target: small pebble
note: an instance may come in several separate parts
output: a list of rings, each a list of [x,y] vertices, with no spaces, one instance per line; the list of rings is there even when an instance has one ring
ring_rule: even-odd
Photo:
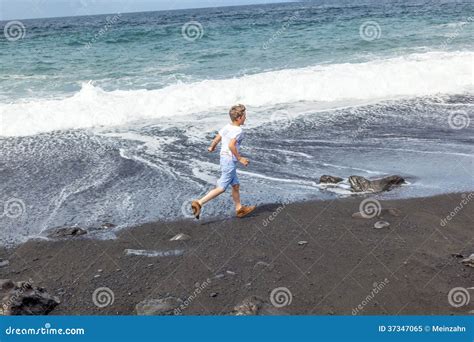
[[[103,229],[107,229],[116,227],[117,226],[111,223],[107,222],[107,223],[102,224],[101,228]]]
[[[183,233],[180,233],[176,235],[169,240],[172,241],[186,241],[192,238],[188,235]]]
[[[97,274],[93,276],[95,277],[93,278],[98,278],[102,275],[99,274]]]
[[[378,221],[374,224],[374,228],[377,229],[379,229],[384,228],[390,226],[390,223],[386,221]]]
[[[298,244],[301,245],[305,245],[309,242],[307,241],[299,241]]]
[[[210,297],[217,297],[218,294],[214,292],[210,294]]]

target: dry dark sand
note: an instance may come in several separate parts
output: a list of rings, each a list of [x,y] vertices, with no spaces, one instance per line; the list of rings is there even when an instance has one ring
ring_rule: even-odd
[[[451,212],[463,200],[460,193],[429,198],[382,201],[382,206],[398,208],[402,214],[398,217],[385,215],[382,219],[391,223],[390,227],[376,230],[372,227],[378,219],[355,219],[350,216],[358,210],[361,198],[267,206],[259,208],[253,216],[243,219],[206,219],[198,221],[190,220],[168,223],[158,222],[123,230],[117,240],[97,241],[83,236],[54,241],[30,241],[12,250],[2,250],[0,256],[9,259],[10,265],[0,269],[0,278],[10,278],[16,281],[33,279],[36,284],[59,296],[61,303],[51,314],[58,315],[89,315],[134,314],[135,304],[147,298],[158,298],[166,294],[185,299],[193,294],[196,283],[212,280],[182,313],[188,315],[210,315],[229,314],[235,305],[248,296],[256,295],[268,302],[272,289],[286,286],[292,293],[292,303],[278,310],[283,314],[348,315],[371,294],[375,282],[389,281],[362,309],[358,314],[467,314],[474,309],[474,297],[468,305],[456,309],[448,303],[448,291],[453,288],[474,286],[474,269],[463,265],[457,253],[467,256],[474,252],[474,204],[469,203],[443,228],[439,221]],[[184,255],[160,257],[128,256],[123,252],[126,248],[165,251],[179,249],[185,249]],[[114,303],[101,309],[92,302],[92,294],[98,287],[109,287],[114,294]],[[176,233],[184,233],[193,237],[187,241],[168,241]],[[265,226],[264,222],[273,212],[276,218]],[[299,241],[308,241],[300,246]]]

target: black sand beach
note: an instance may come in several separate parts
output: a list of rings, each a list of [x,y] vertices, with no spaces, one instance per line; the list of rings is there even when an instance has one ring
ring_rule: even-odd
[[[474,252],[473,230],[474,206],[468,202],[444,227],[440,221],[451,213],[465,197],[457,193],[425,198],[380,201],[383,208],[399,209],[398,217],[382,211],[382,217],[369,219],[352,218],[352,214],[359,211],[360,197],[259,207],[253,216],[243,219],[209,219],[151,223],[121,231],[117,239],[104,241],[90,239],[86,235],[50,241],[30,241],[13,249],[1,251],[0,257],[9,260],[10,265],[0,268],[0,278],[22,281],[32,279],[34,283],[59,298],[61,302],[50,314],[55,315],[135,315],[135,305],[144,300],[170,296],[181,299],[185,304],[178,313],[185,315],[230,315],[234,307],[247,297],[256,296],[270,305],[270,294],[275,288],[286,287],[292,295],[291,303],[281,308],[272,308],[271,313],[296,315],[309,314],[324,315],[379,314],[465,315],[474,309],[474,301],[457,309],[448,303],[448,293],[452,288],[473,286],[474,268],[462,264],[461,260]],[[113,293],[113,303],[101,308],[93,303],[94,290],[107,286]],[[125,249],[163,251],[168,255],[157,257],[126,255]],[[179,232],[192,237],[185,241],[168,241]],[[375,229],[374,223],[380,220],[389,221],[390,227]]]

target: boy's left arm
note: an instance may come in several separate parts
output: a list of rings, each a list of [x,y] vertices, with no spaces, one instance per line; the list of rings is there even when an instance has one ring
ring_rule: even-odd
[[[208,149],[209,152],[213,152],[216,148],[219,143],[220,143],[221,139],[221,135],[219,134],[218,133],[214,139],[213,139],[209,148]]]

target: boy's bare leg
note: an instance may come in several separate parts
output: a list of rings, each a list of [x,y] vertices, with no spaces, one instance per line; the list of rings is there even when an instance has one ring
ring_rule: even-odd
[[[238,184],[232,186],[232,196],[237,212],[242,206],[240,200],[240,187]]]
[[[198,201],[201,206],[213,199],[220,195],[221,194],[225,191],[224,189],[220,187],[216,187],[216,188],[212,190],[203,197],[200,199]]]

